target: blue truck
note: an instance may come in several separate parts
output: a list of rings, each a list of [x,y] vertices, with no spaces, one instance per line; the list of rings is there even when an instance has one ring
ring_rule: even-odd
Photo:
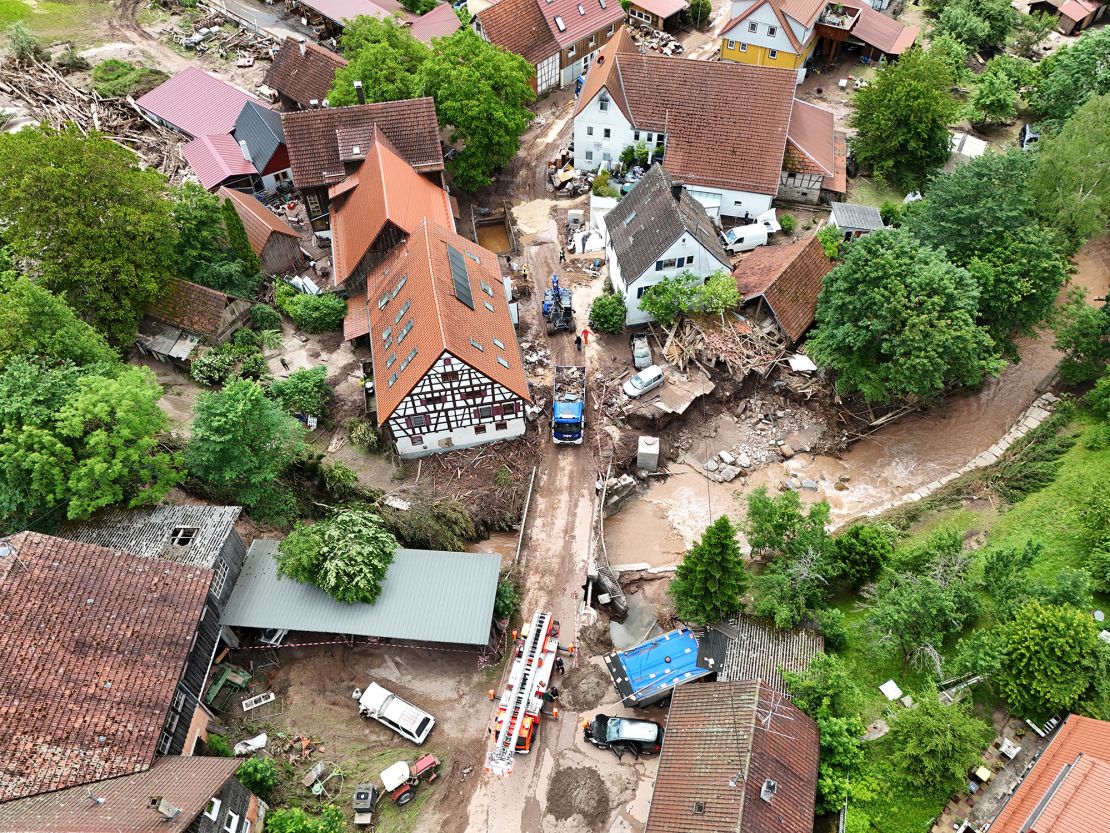
[[[545,290],[541,308],[543,317],[546,323],[546,331],[549,336],[557,332],[567,330],[571,331],[575,330],[573,303],[573,296],[571,290],[560,287],[558,274],[552,274],[552,287]]]
[[[553,441],[557,444],[582,444],[584,435],[585,402],[586,394],[586,370],[584,366],[563,366],[557,365],[555,369],[553,387],[552,432]]]

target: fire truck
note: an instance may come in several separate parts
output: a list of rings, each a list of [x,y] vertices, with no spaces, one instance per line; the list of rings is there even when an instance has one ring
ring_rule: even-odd
[[[506,684],[506,689],[501,695],[494,727],[494,746],[487,759],[486,770],[501,777],[512,773],[514,754],[526,754],[530,752],[537,736],[542,717],[558,718],[558,710],[554,705],[554,696],[550,682],[559,652],[559,624],[549,612],[537,612],[515,641],[515,656]],[[551,704],[550,712],[545,710],[546,704]]]

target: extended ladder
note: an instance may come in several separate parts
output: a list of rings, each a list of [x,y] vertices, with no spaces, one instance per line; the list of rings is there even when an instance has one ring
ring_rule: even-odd
[[[521,656],[515,660],[513,671],[520,672],[493,749],[487,759],[487,770],[499,776],[506,776],[512,772],[517,740],[530,702],[537,695],[538,661],[543,654],[552,615],[543,611],[535,613],[529,629]],[[515,674],[510,672],[510,685]]]

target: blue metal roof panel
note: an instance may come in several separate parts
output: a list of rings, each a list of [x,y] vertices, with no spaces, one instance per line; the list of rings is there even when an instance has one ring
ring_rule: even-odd
[[[604,659],[626,706],[646,705],[664,698],[675,686],[716,673],[720,666],[724,647],[722,638],[720,646],[710,639],[712,632],[701,639],[690,629],[679,629],[663,634],[649,641],[625,650],[610,654]]]

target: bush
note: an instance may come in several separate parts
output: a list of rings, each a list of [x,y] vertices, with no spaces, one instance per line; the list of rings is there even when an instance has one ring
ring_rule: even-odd
[[[404,8],[413,13],[419,15],[425,14],[436,7],[438,0],[401,0],[401,4]]]
[[[830,225],[826,225],[817,232],[816,236],[821,245],[825,255],[831,259],[835,260],[840,257],[841,249],[844,243],[843,234],[838,227]]]
[[[346,301],[334,294],[311,295],[302,293],[285,284],[277,284],[275,288],[275,305],[291,318],[297,327],[309,333],[318,333],[341,329],[347,310]]]
[[[250,501],[244,501],[252,517],[263,523],[285,528],[289,526],[300,514],[300,509],[295,493],[285,485],[276,484],[269,487],[259,488]]]
[[[19,21],[9,26],[6,32],[10,50],[19,63],[31,63],[35,61],[46,61],[46,52],[37,36],[24,24]]]
[[[191,361],[190,374],[195,381],[202,385],[210,387],[221,385],[229,378],[236,363],[234,357],[229,351],[219,348],[209,348]]]
[[[610,172],[607,170],[600,170],[595,176],[591,186],[592,193],[596,196],[602,197],[619,198],[621,193],[610,184]]]
[[[277,766],[273,758],[265,757],[255,757],[247,760],[237,769],[236,776],[241,783],[250,791],[264,800],[268,800],[278,781],[278,775]]]
[[[832,561],[837,573],[858,588],[876,578],[893,554],[893,529],[886,524],[858,523],[849,527],[832,540]]]
[[[91,68],[88,61],[77,53],[70,47],[64,52],[57,56],[54,62],[58,69],[63,75],[79,71],[85,71]]]
[[[115,59],[108,59],[97,65],[93,70],[92,74],[94,90],[104,98],[118,98],[130,95],[138,96],[150,91],[166,80],[169,76],[161,71],[141,66],[137,66]]]
[[[226,738],[218,734],[209,734],[206,743],[206,747],[208,756],[217,757],[233,757],[234,753],[230,744]]]
[[[356,496],[361,492],[357,473],[351,468],[341,461],[336,461],[322,470],[325,487],[329,494],[341,500]]]
[[[826,608],[814,611],[813,617],[824,638],[825,649],[837,653],[847,648],[849,633],[843,612],[834,608]]]
[[[345,833],[347,826],[343,811],[334,805],[326,805],[318,818],[313,818],[300,807],[273,810],[266,815],[265,826],[266,833]]]
[[[589,325],[596,331],[611,333],[620,333],[624,328],[626,317],[626,309],[623,297],[614,293],[602,295],[595,299],[590,309],[589,318]]]
[[[797,223],[796,219],[793,215],[787,214],[779,218],[779,223],[783,232],[787,234],[791,234],[795,231]]]
[[[347,427],[348,439],[355,447],[368,452],[375,451],[379,445],[379,436],[375,428],[367,419],[354,419],[349,422]]]
[[[407,547],[415,549],[458,551],[465,549],[466,544],[477,539],[477,530],[467,509],[457,501],[446,500],[436,503],[425,501],[416,502],[407,510],[395,510],[387,507],[383,509],[383,520],[389,530]]]
[[[325,414],[332,395],[332,389],[326,380],[327,368],[322,366],[316,368],[295,370],[288,378],[275,381],[270,387],[270,394],[287,412],[318,416]]]
[[[282,318],[280,314],[270,306],[263,304],[257,304],[251,308],[251,327],[256,330],[276,330],[280,331],[282,328]]]
[[[645,141],[640,141],[633,145],[626,146],[621,152],[620,160],[627,169],[635,166],[648,167],[650,152]]]
[[[242,356],[239,368],[235,375],[239,378],[260,381],[268,380],[270,377],[270,372],[265,358],[260,352],[252,351]]]
[[[884,201],[880,207],[880,217],[885,226],[897,227],[901,226],[904,209],[904,205],[891,201]]]
[[[498,584],[494,604],[494,618],[499,620],[512,618],[520,607],[520,598],[517,589],[513,583],[506,579],[502,579]]]

